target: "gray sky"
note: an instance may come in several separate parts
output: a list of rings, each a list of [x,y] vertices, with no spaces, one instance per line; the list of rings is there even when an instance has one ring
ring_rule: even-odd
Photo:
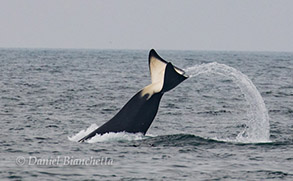
[[[152,48],[161,49],[196,50],[225,50],[258,51],[293,51],[293,0],[287,0],[163,0],[79,0],[0,0],[0,47],[50,48],[83,48],[106,49],[148,49]]]

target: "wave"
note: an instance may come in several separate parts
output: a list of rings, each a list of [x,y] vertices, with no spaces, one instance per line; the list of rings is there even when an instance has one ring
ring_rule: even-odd
[[[152,137],[139,141],[136,146],[155,146],[172,147],[193,146],[200,146],[204,145],[214,147],[212,146],[230,145],[241,146],[245,145],[266,146],[274,146],[291,145],[293,144],[293,140],[278,140],[274,141],[260,140],[245,140],[234,138],[236,139],[212,138],[203,137],[191,134],[173,134],[171,135],[163,135]]]
[[[245,144],[266,145],[284,145],[293,144],[293,140],[287,141],[275,141],[261,140],[243,139],[242,137],[230,138],[216,138],[218,137],[211,138],[203,137],[191,134],[181,134],[159,135],[149,135],[151,134],[144,135],[140,133],[130,133],[124,132],[114,133],[110,132],[102,135],[97,134],[97,135],[86,141],[87,143],[110,142],[128,142],[135,143],[134,146],[176,146],[174,147],[180,146],[191,145],[195,146],[199,145],[220,144],[230,144],[241,145]],[[68,138],[70,141],[77,142],[82,138],[90,133],[98,127],[96,124],[93,124],[86,129],[87,130],[82,130],[78,133]]]
[[[213,142],[224,142],[220,140],[215,140],[194,135],[190,134],[182,134],[162,135],[158,135],[160,136],[150,134],[144,135],[141,133],[131,133],[123,132],[115,133],[112,132],[101,135],[98,134],[85,142],[89,143],[108,142],[129,142],[138,141],[137,144],[148,145],[172,145],[177,146],[175,145],[190,144],[192,141],[192,144],[196,145],[201,144],[205,144]],[[72,136],[67,137],[70,141],[77,142],[82,138],[90,133],[97,128],[97,124],[93,124],[85,130],[82,130],[78,133]]]
[[[238,136],[235,138],[212,138],[215,140],[225,142],[231,143],[242,144],[252,144],[267,143],[272,143],[272,141],[270,140],[266,140],[268,139],[262,140],[257,139],[242,137]]]
[[[152,135],[150,134],[144,135],[141,133],[130,133],[124,132],[114,133],[110,132],[102,135],[97,134],[97,135],[86,141],[87,143],[108,142],[123,142],[128,141],[126,142],[144,140],[143,144],[144,143],[151,143],[152,142],[156,144],[159,143],[164,143],[168,144],[170,142],[177,144],[175,143],[180,143],[186,141],[194,140],[197,142],[221,142],[221,141],[204,138],[190,134],[184,134],[162,135],[158,136],[156,135]],[[89,134],[93,131],[99,127],[95,124],[90,125],[86,130],[82,130],[78,133],[72,136],[68,136],[69,141],[77,142],[81,139]]]

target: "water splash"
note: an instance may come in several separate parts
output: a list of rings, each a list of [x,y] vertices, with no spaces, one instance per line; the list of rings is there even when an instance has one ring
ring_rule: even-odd
[[[204,64],[194,66],[186,69],[186,73],[191,77],[195,77],[201,74],[215,73],[223,76],[228,77],[239,87],[249,105],[248,116],[248,121],[244,130],[238,134],[234,141],[241,142],[269,142],[270,132],[269,118],[268,113],[261,95],[255,86],[249,78],[244,74],[234,68],[228,66],[224,64],[220,64],[215,62],[212,63]]]
[[[145,136],[141,133],[134,134],[132,133],[120,132],[118,133],[108,133],[101,135],[98,134],[85,142],[92,143],[101,142],[126,141],[141,140],[146,138],[150,136]],[[68,140],[75,142],[77,142],[84,137],[89,134],[97,128],[99,127],[95,124],[93,124],[85,130],[82,130],[78,133],[77,134],[67,138],[70,139]]]
[[[141,133],[133,133],[121,132],[115,133],[112,132],[108,133],[101,135],[98,134],[90,139],[91,140],[85,141],[89,143],[104,142],[123,142],[128,141],[141,140],[147,138]]]
[[[85,130],[82,130],[78,133],[70,137],[68,137],[69,140],[75,142],[77,142],[81,139],[89,134],[93,131],[99,127],[95,124],[93,124],[90,126]]]

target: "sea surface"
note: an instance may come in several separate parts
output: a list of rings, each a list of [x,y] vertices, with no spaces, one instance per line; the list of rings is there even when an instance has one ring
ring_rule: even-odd
[[[175,88],[163,96],[158,113],[152,125],[145,136],[140,134],[112,133],[101,136],[97,135],[90,141],[83,143],[75,142],[78,138],[112,118],[132,96],[151,82],[148,67],[148,50],[93,50],[47,49],[0,49],[0,163],[0,180],[204,180],[293,180],[293,53],[279,52],[192,51],[177,51],[157,50],[164,59],[185,70],[191,76]],[[236,72],[241,72],[252,84],[248,86],[255,86],[251,100],[235,80],[241,74],[219,73],[223,67]],[[201,70],[200,66],[213,69],[196,74],[194,70]],[[254,101],[253,95],[259,95],[260,100]],[[254,108],[263,104],[262,110]],[[252,111],[257,116],[252,118]],[[264,120],[259,119],[263,114]]]

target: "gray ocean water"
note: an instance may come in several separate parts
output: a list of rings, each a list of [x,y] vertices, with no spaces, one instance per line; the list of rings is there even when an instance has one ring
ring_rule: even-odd
[[[224,141],[235,138],[247,125],[248,103],[239,88],[230,78],[211,73],[189,78],[173,90],[165,94],[162,99],[158,113],[146,136],[136,135],[118,134],[103,138],[103,141],[91,143],[78,143],[68,139],[94,124],[99,126],[111,118],[137,92],[151,82],[148,67],[148,50],[94,50],[30,49],[0,49],[0,151],[0,180],[293,180],[293,53],[261,52],[227,52],[205,51],[157,51],[163,58],[182,68],[187,69],[196,65],[217,62],[234,68],[248,76],[257,88],[262,96],[269,114],[270,130],[270,142],[247,143]]]

